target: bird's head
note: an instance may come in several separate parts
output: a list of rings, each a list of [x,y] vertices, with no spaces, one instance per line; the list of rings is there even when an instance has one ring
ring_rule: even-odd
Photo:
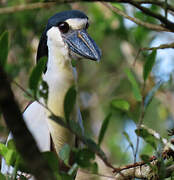
[[[41,57],[46,56],[48,56],[48,52],[49,46],[53,46],[57,48],[61,54],[66,52],[70,58],[85,58],[97,61],[100,60],[101,56],[101,52],[92,38],[88,35],[87,30],[89,25],[88,18],[85,14],[79,11],[75,10],[70,10],[72,11],[66,11],[59,13],[56,14],[50,18],[44,32],[43,33],[40,40],[38,49],[37,54],[37,62]]]

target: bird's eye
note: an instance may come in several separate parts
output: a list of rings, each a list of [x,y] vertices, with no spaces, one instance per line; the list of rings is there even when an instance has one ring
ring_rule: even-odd
[[[64,22],[62,22],[58,24],[58,26],[59,30],[63,33],[67,33],[69,31],[69,27],[68,23]]]
[[[86,24],[86,27],[84,28],[88,29],[89,25],[88,21]]]

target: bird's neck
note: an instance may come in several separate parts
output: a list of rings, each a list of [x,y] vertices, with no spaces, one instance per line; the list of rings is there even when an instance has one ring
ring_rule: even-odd
[[[70,59],[66,52],[62,55],[62,50],[52,47],[54,48],[49,48],[47,71],[46,72],[43,79],[47,82],[49,90],[48,99],[48,104],[47,104],[50,110],[56,115],[64,118],[64,99],[66,94],[68,90],[74,83],[74,78],[73,71]],[[57,153],[58,153],[62,146],[66,143],[70,144],[71,146],[73,140],[72,136],[68,131],[68,130],[60,126],[56,123],[53,121],[48,119],[48,123],[51,134]]]
[[[64,54],[60,53],[58,47],[57,49],[53,47],[49,49],[47,69],[47,70],[44,76],[44,79],[47,83],[49,88],[48,103],[49,108],[57,115],[63,117],[64,117],[63,106],[64,99],[65,95],[68,90],[74,83],[74,78],[73,71],[72,67],[71,62],[67,53]]]

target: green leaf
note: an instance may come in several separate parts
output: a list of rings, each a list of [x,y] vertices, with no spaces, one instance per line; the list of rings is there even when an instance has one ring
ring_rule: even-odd
[[[112,100],[111,103],[112,107],[117,108],[115,109],[120,109],[124,111],[128,111],[130,107],[129,103],[127,101],[123,100],[119,100],[115,99],[117,100]]]
[[[11,149],[10,149],[4,145],[5,144],[0,143],[0,153],[4,158],[8,166],[9,165],[14,165],[16,161],[17,155],[16,156],[16,151],[15,151]]]
[[[134,152],[134,147],[132,142],[127,132],[124,131],[123,134],[131,147],[133,150]]]
[[[16,150],[16,148],[15,143],[13,139],[10,139],[7,144],[7,148],[10,149],[14,150],[15,152]]]
[[[40,79],[41,81],[42,74],[44,71],[46,67],[47,61],[47,57],[44,57],[40,59],[38,63],[33,69],[31,74],[29,78],[29,87],[32,91],[34,96],[36,97],[37,90],[39,85]]]
[[[97,174],[98,172],[98,165],[95,161],[94,164],[93,162],[89,168],[89,170],[93,173]]]
[[[54,172],[58,172],[59,168],[59,162],[57,156],[54,152],[44,152],[42,153],[44,158],[45,158],[48,163],[50,167],[53,171]]]
[[[160,87],[162,83],[160,80],[152,89],[150,92],[149,91],[145,98],[144,102],[144,106],[146,109],[152,100],[155,94]]]
[[[79,166],[84,167],[82,168],[90,167],[91,163],[90,161],[94,159],[95,157],[95,153],[90,151],[90,150],[86,148],[84,149],[79,150],[76,156],[78,156],[76,158],[76,162],[77,162]]]
[[[153,50],[151,54],[147,56],[143,71],[143,75],[144,81],[146,81],[148,77],[148,76],[150,73],[155,62],[156,56],[156,50]]]
[[[149,133],[146,129],[141,128],[138,130],[137,128],[135,131],[136,134],[141,137],[149,144],[156,150],[157,146],[155,140],[155,138],[150,134]]]
[[[107,161],[107,158],[105,154],[102,150],[99,145],[96,144],[93,140],[88,138],[84,138],[83,141],[91,151],[96,153],[97,154],[105,161]]]
[[[69,159],[71,150],[69,145],[67,144],[65,144],[61,149],[59,152],[59,156],[62,161],[68,166],[69,164]]]
[[[82,130],[78,122],[71,120],[70,123],[70,127],[73,132],[75,132],[78,136],[82,136],[83,132],[82,134]]]
[[[72,111],[76,101],[76,91],[75,86],[72,86],[72,88],[71,86],[66,94],[64,101],[64,106],[65,118],[68,123],[69,121],[70,115]]]
[[[132,90],[135,97],[137,101],[142,101],[142,97],[140,91],[140,89],[135,79],[133,74],[130,69],[125,69],[125,73],[126,73],[129,80],[132,86]]]
[[[1,64],[4,68],[5,67],[7,59],[8,53],[8,33],[6,30],[0,37],[0,66]]]
[[[0,180],[6,180],[6,178],[0,171]]]
[[[98,139],[98,144],[100,145],[103,139],[107,129],[109,123],[110,117],[111,119],[111,114],[108,114],[104,120],[101,127]]]
[[[77,61],[73,59],[72,59],[71,63],[73,67],[76,67],[77,63]]]
[[[143,154],[140,156],[141,158],[144,162],[149,164],[150,157],[148,155],[144,154]]]

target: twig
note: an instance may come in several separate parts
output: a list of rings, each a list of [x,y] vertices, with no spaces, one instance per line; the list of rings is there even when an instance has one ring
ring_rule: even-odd
[[[141,104],[141,112],[138,123],[137,128],[137,133],[136,146],[134,156],[134,163],[136,163],[137,153],[138,155],[139,145],[140,137],[139,136],[141,124],[143,123],[143,121],[145,114],[144,100],[144,96],[143,96]],[[143,92],[145,89],[145,83],[143,83]]]
[[[170,43],[172,44],[161,44],[160,46],[152,47],[151,48],[145,47],[140,49],[141,51],[152,50],[166,49],[170,48],[174,48],[174,43]]]
[[[144,47],[139,49],[135,57],[133,64],[134,67],[139,56],[142,51],[147,51],[156,50],[165,49],[174,48],[174,43],[169,43],[171,44],[162,44],[158,46],[152,47],[148,48],[150,47]]]
[[[12,80],[12,84],[13,83],[27,95],[31,98],[38,103],[44,108],[48,110],[51,114],[55,116],[53,112],[52,113],[51,109],[48,109],[50,108],[36,98],[33,97],[31,93],[26,90],[19,84],[14,80]]]
[[[152,30],[157,31],[169,31],[168,29],[162,26],[153,24],[146,22],[144,22],[136,18],[128,16],[125,12],[111,5],[113,4],[110,3],[103,2],[101,3],[110,9],[114,12],[124,17],[137,24],[145,27]]]

